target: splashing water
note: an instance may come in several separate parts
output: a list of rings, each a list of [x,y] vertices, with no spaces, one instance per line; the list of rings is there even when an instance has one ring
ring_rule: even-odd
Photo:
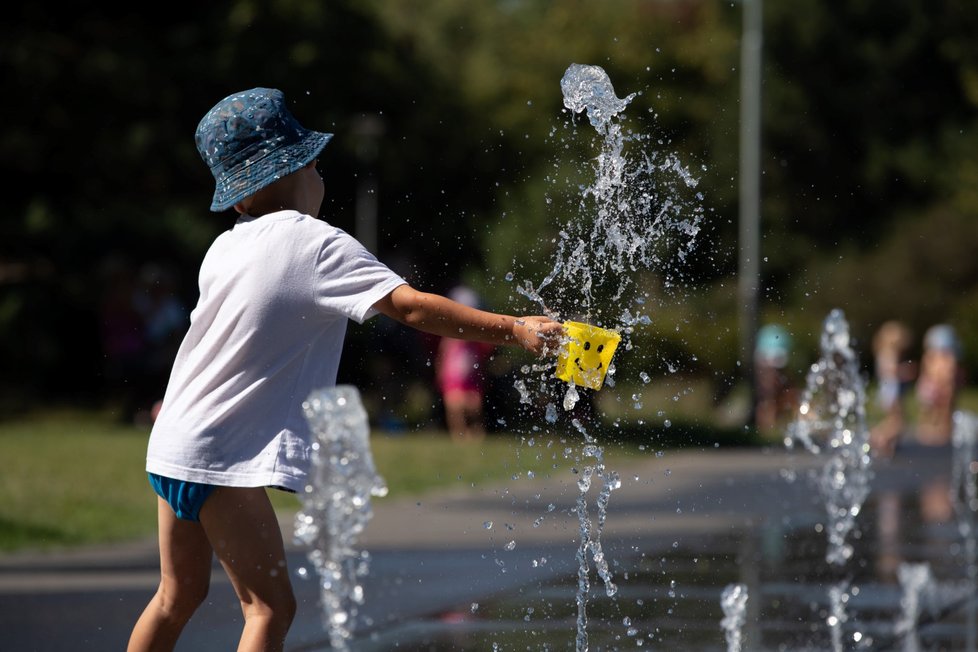
[[[920,652],[920,642],[917,633],[917,625],[921,615],[925,608],[930,608],[933,603],[936,586],[929,563],[902,563],[898,569],[898,579],[903,591],[903,595],[901,599],[902,615],[895,625],[895,633],[903,638],[902,652]]]
[[[978,531],[978,469],[974,461],[978,452],[978,415],[967,411],[958,411],[954,413],[952,436],[952,464],[950,486],[950,493],[959,531],[964,541],[964,556],[966,564],[967,585],[971,587],[978,586],[978,545],[976,538]],[[966,649],[971,650],[978,648],[978,626],[974,610],[970,610],[966,630]]]
[[[578,652],[584,652],[589,649],[587,627],[588,622],[587,607],[590,586],[588,552],[591,556],[597,573],[604,584],[607,597],[614,597],[618,590],[613,580],[608,561],[604,553],[601,537],[607,516],[607,506],[612,492],[621,487],[620,475],[616,472],[607,470],[604,463],[603,450],[588,433],[580,421],[575,419],[572,424],[586,438],[582,457],[595,459],[595,464],[585,463],[578,484],[579,492],[576,507],[579,523],[580,542],[576,556],[578,563],[578,587],[576,602],[578,608],[576,644]],[[597,519],[594,524],[589,515],[587,503],[587,495],[595,476],[602,478],[602,486],[596,499]]]
[[[974,463],[978,449],[978,415],[967,411],[956,411],[953,418],[952,443],[951,495],[960,533],[967,540],[973,542],[976,534],[976,513],[978,513],[978,487]]]
[[[566,71],[560,83],[563,95],[565,107],[576,113],[587,112],[591,124],[603,135],[607,132],[613,118],[623,111],[628,104],[637,94],[633,93],[622,99],[617,98],[609,77],[600,66],[571,64]]]
[[[828,591],[829,601],[829,612],[826,620],[830,630],[833,652],[844,652],[844,626],[848,619],[846,611],[846,605],[850,597],[848,581],[844,580],[829,587]]]
[[[810,369],[796,419],[788,426],[785,444],[790,450],[797,442],[813,454],[827,458],[818,481],[818,486],[826,507],[828,546],[825,560],[834,565],[843,565],[853,555],[853,549],[846,539],[855,526],[855,521],[868,494],[872,474],[868,431],[865,412],[865,382],[860,374],[857,355],[850,343],[849,327],[842,311],[835,308],[826,318],[821,337],[821,357]]]
[[[370,555],[356,549],[356,540],[372,516],[371,497],[387,495],[386,485],[376,471],[370,449],[367,415],[356,387],[339,386],[331,389],[314,392],[303,405],[304,412],[314,436],[309,484],[301,495],[302,509],[296,514],[294,532],[296,542],[307,549],[307,557],[317,571],[320,583],[320,596],[324,626],[329,635],[331,648],[345,652],[353,632],[355,620],[364,597],[360,579],[368,573]]]
[[[721,621],[721,627],[724,631],[728,652],[741,652],[743,643],[743,635],[742,631],[746,618],[746,605],[748,598],[748,590],[745,584],[730,584],[725,587],[721,595],[721,607],[725,616]]]
[[[651,323],[647,310],[649,272],[659,276],[663,291],[674,288],[697,238],[703,216],[702,195],[694,194],[698,181],[674,154],[657,152],[649,146],[649,137],[623,130],[623,112],[637,93],[618,98],[605,71],[597,66],[571,64],[560,81],[565,107],[574,115],[585,112],[597,135],[598,154],[592,163],[595,178],[582,186],[574,217],[559,227],[551,268],[537,285],[527,279],[515,285],[517,292],[539,305],[543,313],[561,321],[574,320],[617,330],[628,339],[636,326]],[[591,564],[603,583],[606,595],[614,598],[618,592],[601,541],[611,494],[622,485],[619,474],[605,467],[603,448],[576,416],[588,390],[566,384],[562,399],[552,398],[554,362],[541,362],[521,367],[522,377],[514,382],[522,405],[546,405],[546,424],[557,427],[563,413],[583,439],[576,511],[579,521],[577,616],[577,652],[588,651],[587,617]],[[598,477],[602,482],[593,506],[597,513],[593,518],[589,513],[588,494]],[[612,362],[605,377],[605,386],[614,386],[616,370]],[[626,339],[622,348],[634,355],[632,343]],[[537,401],[534,392],[546,396],[546,400]]]
[[[574,115],[585,112],[598,137],[599,153],[593,162],[594,180],[581,188],[577,216],[560,227],[551,269],[536,286],[529,279],[516,285],[517,292],[539,305],[545,314],[619,330],[627,339],[636,325],[651,323],[646,311],[648,272],[660,275],[664,290],[672,287],[696,241],[703,215],[701,194],[692,195],[698,181],[673,153],[664,154],[647,147],[649,137],[624,131],[621,122],[623,112],[637,93],[619,99],[605,71],[597,66],[571,64],[560,81],[565,106]],[[579,521],[580,543],[576,556],[578,562],[577,621],[577,652],[588,651],[587,611],[592,563],[608,597],[616,597],[617,589],[601,541],[611,494],[622,485],[619,474],[606,469],[602,447],[574,414],[587,391],[568,383],[562,400],[547,400],[546,423],[555,425],[560,417],[558,405],[571,417],[571,425],[583,438],[576,510]],[[524,377],[514,383],[524,404],[531,404],[530,392],[550,393],[553,363],[524,366]],[[589,515],[588,494],[597,477],[603,482],[594,503],[596,517]],[[609,365],[605,385],[615,384],[615,368]],[[539,384],[529,382],[530,373],[538,373]],[[631,341],[622,348],[632,351]],[[641,289],[636,283],[644,278]]]
[[[582,219],[572,220],[559,230],[552,269],[536,287],[528,280],[517,286],[518,292],[539,304],[546,314],[571,313],[585,316],[584,320],[611,326],[624,304],[625,312],[638,298],[633,293],[637,273],[654,270],[666,277],[664,285],[669,288],[695,244],[703,214],[702,195],[689,196],[699,182],[675,155],[640,147],[649,139],[645,136],[624,131],[618,117],[636,94],[618,99],[605,71],[597,66],[571,64],[561,80],[565,106],[575,114],[586,111],[590,122],[602,138],[600,151],[594,163],[595,181],[582,189],[579,210]],[[626,144],[635,144],[641,148],[637,154],[626,151]],[[602,307],[610,310],[614,312],[602,315]]]

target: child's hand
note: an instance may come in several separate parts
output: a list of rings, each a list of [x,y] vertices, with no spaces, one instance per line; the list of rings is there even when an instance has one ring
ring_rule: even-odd
[[[555,351],[563,332],[563,328],[561,323],[544,316],[519,317],[515,323],[513,330],[516,341],[525,349],[538,356],[542,355],[550,351]]]

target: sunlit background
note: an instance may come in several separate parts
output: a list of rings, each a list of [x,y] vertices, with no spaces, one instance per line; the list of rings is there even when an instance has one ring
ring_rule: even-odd
[[[445,292],[461,281],[479,290],[488,308],[509,312],[539,312],[505,279],[542,279],[556,232],[573,214],[595,150],[591,135],[562,106],[558,80],[572,61],[605,68],[620,95],[639,93],[623,116],[626,129],[651,136],[698,175],[705,216],[695,254],[681,271],[681,288],[667,293],[654,272],[645,279],[653,321],[633,338],[662,356],[642,369],[652,380],[646,392],[666,381],[665,397],[695,386],[692,408],[703,420],[728,403],[731,422],[751,417],[735,399],[745,383],[743,304],[739,298],[741,182],[744,4],[717,0],[412,2],[283,0],[202,3],[186,8],[156,4],[109,9],[81,2],[51,10],[30,2],[10,9],[2,25],[6,104],[0,142],[6,200],[0,240],[0,415],[57,403],[113,410],[121,419],[134,419],[162,392],[175,342],[183,332],[178,319],[149,334],[139,322],[114,333],[107,315],[134,296],[145,312],[159,296],[188,311],[196,301],[196,269],[209,243],[234,217],[206,211],[213,182],[191,138],[198,120],[213,103],[231,92],[259,85],[281,88],[305,126],[337,133],[319,163],[328,189],[322,217],[353,233],[419,289]],[[776,322],[792,336],[788,372],[799,384],[817,352],[818,325],[831,308],[844,309],[870,372],[870,337],[885,320],[899,319],[911,327],[917,354],[926,327],[951,322],[962,337],[965,368],[978,368],[978,61],[978,5],[968,1],[870,0],[840,3],[800,1],[764,3],[761,60],[757,327]],[[361,386],[375,420],[393,428],[428,427],[442,417],[430,380],[434,343],[379,319],[352,330],[340,377]],[[500,355],[491,367],[497,406],[513,400],[511,373],[520,357]]]
[[[810,641],[817,627],[845,622],[827,608],[824,545],[826,512],[800,461],[786,466],[777,454],[817,430],[827,453],[840,446],[862,465],[836,489],[862,491],[878,471],[872,494],[844,504],[858,576],[848,633],[884,645],[910,625],[961,634],[963,613],[920,618],[896,590],[906,560],[929,562],[941,583],[967,578],[969,649],[976,649],[975,447],[978,401],[978,4],[974,0],[226,0],[191,3],[11,3],[0,22],[3,81],[0,155],[4,208],[0,226],[0,630],[17,650],[50,637],[74,649],[117,649],[157,583],[156,502],[143,471],[149,427],[197,296],[197,272],[207,247],[237,216],[208,212],[214,181],[193,146],[199,118],[222,97],[255,86],[279,88],[304,126],[336,134],[318,161],[327,188],[321,218],[350,232],[418,289],[446,294],[465,284],[491,310],[594,322],[623,331],[612,383],[568,406],[569,388],[519,350],[497,348],[483,364],[486,437],[457,442],[435,381],[439,341],[380,317],[349,328],[338,380],[359,387],[371,425],[370,447],[390,492],[379,506],[378,567],[366,592],[381,632],[404,649],[488,649],[488,638],[522,647],[530,635],[573,636],[573,609],[582,614],[581,583],[556,569],[589,559],[560,547],[586,543],[589,488],[599,536],[614,485],[606,541],[621,596],[592,603],[593,641],[643,640],[684,649],[718,649],[721,584],[750,586],[746,624],[747,640]],[[554,270],[564,233],[586,234],[597,202],[587,199],[603,144],[587,117],[565,110],[559,81],[572,63],[601,66],[620,97],[636,94],[618,118],[631,160],[673,161],[691,185],[652,175],[679,215],[699,219],[696,239],[645,243],[664,263],[618,270],[629,277],[627,301],[604,289],[577,303],[572,284],[540,305],[529,298]],[[238,626],[222,607],[231,587],[218,584],[192,641],[222,639]],[[312,582],[296,582],[303,605],[295,637],[322,641]],[[513,559],[532,556],[532,585],[489,598],[498,579],[519,579]],[[121,542],[93,557],[43,557],[53,549]],[[287,531],[297,497],[269,491]],[[832,314],[835,348],[819,350],[823,321]],[[953,410],[960,409],[954,430],[953,487],[947,479]],[[944,385],[927,385],[929,360],[945,372]],[[422,624],[417,647],[397,627]],[[429,557],[405,555],[415,535]],[[926,340],[936,340],[946,355],[928,358]],[[554,552],[531,552],[535,532]],[[445,514],[457,519],[440,530],[429,523]],[[427,645],[424,628],[446,647]],[[570,529],[547,530],[570,516]]]

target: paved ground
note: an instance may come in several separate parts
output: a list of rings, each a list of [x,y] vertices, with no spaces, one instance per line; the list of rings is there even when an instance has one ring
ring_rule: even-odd
[[[461,610],[497,594],[576,572],[575,554],[579,539],[579,523],[574,508],[579,496],[578,476],[567,463],[549,477],[517,478],[501,486],[480,490],[442,492],[418,501],[390,497],[374,500],[375,515],[360,543],[372,556],[359,641],[363,644],[420,619],[450,619]],[[773,448],[669,452],[608,467],[621,473],[622,487],[611,495],[603,537],[609,556],[623,550],[663,551],[680,541],[787,518],[818,520],[821,509],[809,484],[801,480],[804,471],[822,463],[808,456]],[[46,554],[19,554],[0,557],[0,649],[45,652],[124,649],[130,627],[157,584],[157,551],[153,541]],[[217,568],[210,597],[186,631],[178,650],[231,650],[240,624],[236,599]],[[314,581],[294,579],[301,609],[287,644],[290,651],[326,649]],[[924,471],[923,463],[910,456],[880,474],[878,482],[913,485]],[[293,572],[307,566],[302,550],[290,549],[290,566]],[[593,519],[600,481],[596,478],[586,498]],[[291,523],[283,523],[287,541],[291,536]],[[785,471],[798,474],[799,479],[790,482]]]

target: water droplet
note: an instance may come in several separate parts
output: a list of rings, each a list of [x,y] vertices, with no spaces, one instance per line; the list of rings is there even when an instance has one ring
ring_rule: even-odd
[[[565,411],[569,411],[573,410],[580,398],[575,386],[571,384],[566,391],[563,402],[563,407]]]
[[[545,409],[545,418],[546,422],[552,424],[556,422],[558,417],[557,409],[553,402],[549,402]]]

